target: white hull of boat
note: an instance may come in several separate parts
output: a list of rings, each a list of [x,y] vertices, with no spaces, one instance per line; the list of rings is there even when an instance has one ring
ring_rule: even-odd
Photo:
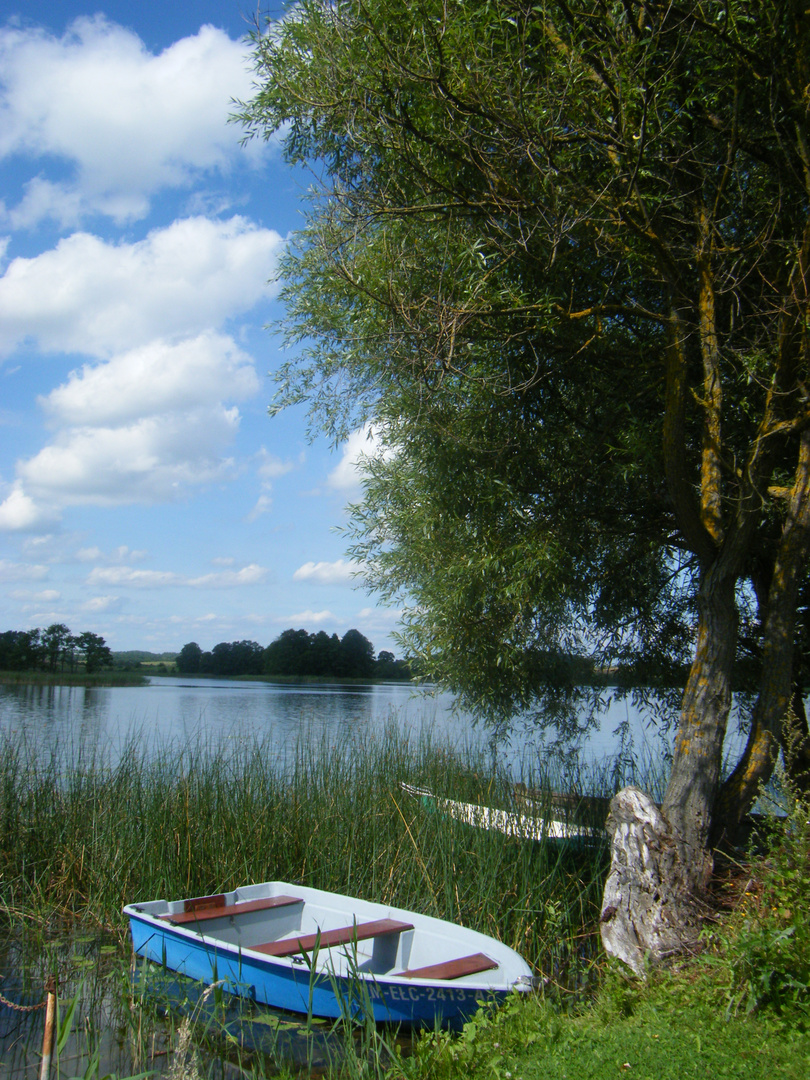
[[[562,821],[442,798],[425,789],[402,783],[403,790],[456,820],[473,827],[499,832],[510,837],[538,842],[546,839],[592,841],[597,834],[595,830]]]

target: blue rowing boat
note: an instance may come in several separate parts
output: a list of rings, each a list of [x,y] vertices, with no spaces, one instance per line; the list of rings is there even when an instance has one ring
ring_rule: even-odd
[[[230,992],[276,1008],[327,1018],[373,1016],[374,1020],[407,1026],[445,1026],[458,1029],[483,1003],[499,1004],[512,992],[528,992],[535,985],[529,965],[514,950],[488,936],[439,919],[338,894],[280,882],[266,882],[211,896],[173,901],[159,900],[125,906],[136,954],[203,983],[219,982]]]

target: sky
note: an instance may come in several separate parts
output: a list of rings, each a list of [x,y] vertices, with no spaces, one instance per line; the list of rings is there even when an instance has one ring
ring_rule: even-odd
[[[228,121],[235,100],[252,96],[248,34],[252,11],[239,0],[105,2],[0,0],[0,632],[66,623],[74,633],[92,630],[117,650],[177,651],[190,640],[209,650],[218,642],[249,639],[266,645],[289,627],[340,634],[357,627],[379,649],[391,648],[398,612],[379,606],[346,555],[345,506],[360,495],[358,457],[371,444],[360,430],[341,447],[307,439],[304,407],[268,417],[275,388],[272,374],[285,356],[277,329],[285,317],[272,275],[300,216],[308,175],[285,165],[276,142],[240,144],[241,129]],[[266,13],[280,18],[283,5],[270,1]]]

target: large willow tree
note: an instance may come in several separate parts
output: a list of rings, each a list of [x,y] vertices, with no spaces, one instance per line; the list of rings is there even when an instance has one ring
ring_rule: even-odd
[[[253,42],[258,88],[240,115],[249,137],[281,131],[287,158],[314,172],[306,224],[282,267],[295,357],[282,371],[279,404],[308,399],[318,420],[336,435],[360,418],[373,420],[390,452],[372,464],[365,500],[356,510],[357,551],[368,560],[372,584],[413,599],[404,634],[430,666],[484,713],[503,717],[567,676],[560,658],[579,641],[677,659],[688,641],[691,661],[664,807],[692,888],[706,878],[712,836],[745,814],[773,763],[793,687],[810,523],[810,428],[808,424],[808,287],[810,283],[810,17],[805,0],[707,0],[703,2],[518,0],[306,0]],[[730,778],[720,783],[721,758],[741,637],[740,598],[755,608],[744,635],[760,670],[748,744]]]

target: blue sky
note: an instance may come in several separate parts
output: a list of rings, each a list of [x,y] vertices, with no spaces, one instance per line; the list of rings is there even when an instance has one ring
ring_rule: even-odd
[[[379,648],[390,648],[397,615],[358,587],[339,531],[346,503],[359,495],[357,454],[370,445],[360,431],[341,447],[307,443],[303,409],[268,418],[281,342],[264,328],[284,316],[269,282],[288,235],[298,227],[307,174],[285,167],[274,144],[239,146],[240,128],[227,122],[232,99],[250,96],[252,80],[246,43],[251,10],[237,2],[138,3],[5,0],[0,11],[0,631],[61,623],[102,634],[113,649],[173,650],[194,639],[206,650],[221,641],[252,639],[266,645],[288,627],[340,633],[356,626]]]

